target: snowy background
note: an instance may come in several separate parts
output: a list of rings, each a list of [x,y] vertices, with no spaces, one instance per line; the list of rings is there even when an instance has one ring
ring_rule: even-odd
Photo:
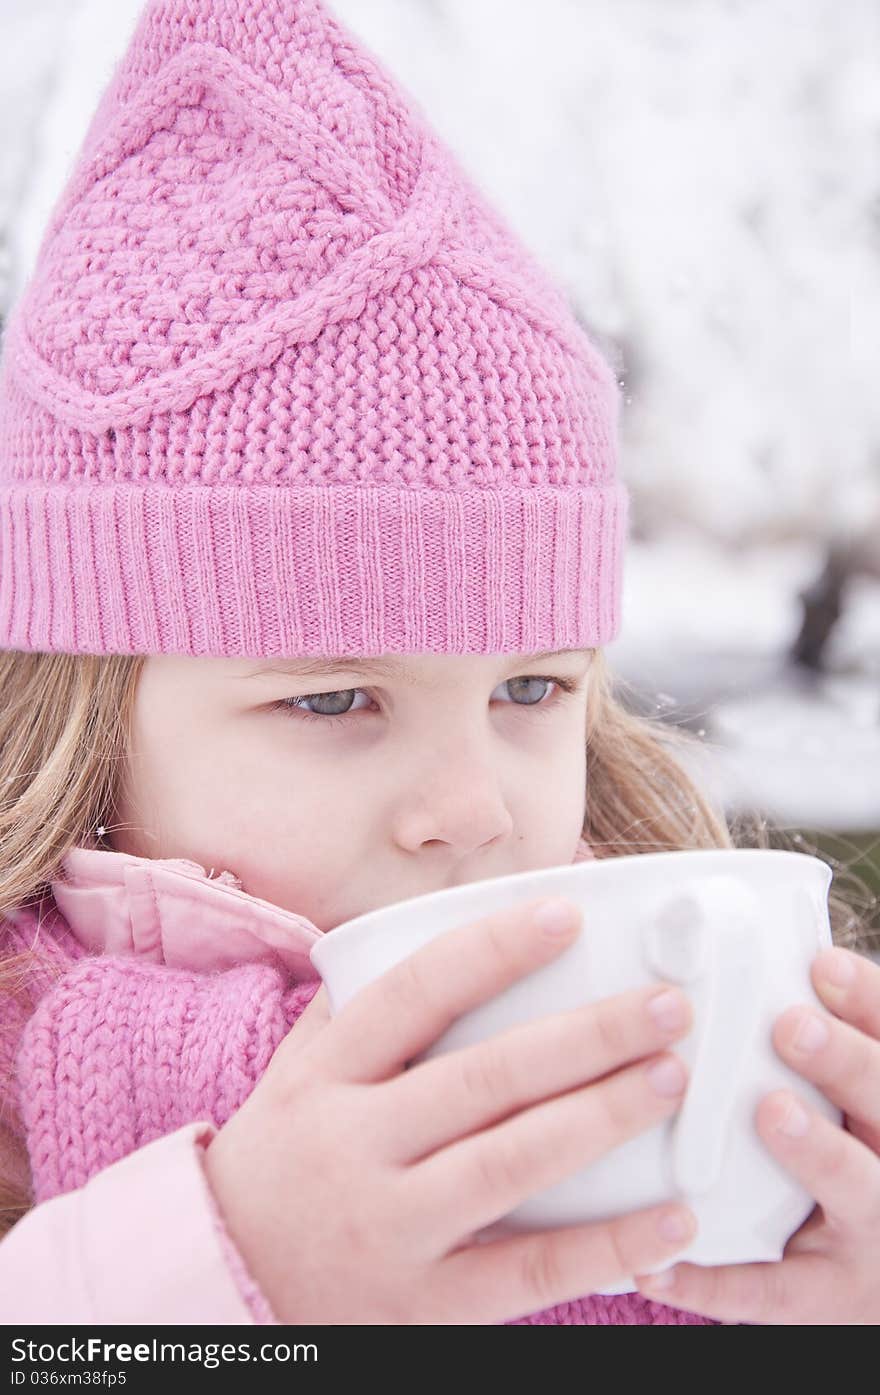
[[[876,387],[880,308],[880,5],[872,0],[457,0],[334,0],[334,12],[392,69],[507,218],[566,289],[578,314],[623,366],[622,472],[633,494],[632,542],[626,560],[622,634],[606,651],[638,707],[703,734],[701,774],[727,809],[757,808],[785,827],[871,832],[880,829],[880,395]],[[141,12],[141,0],[0,0],[4,44],[0,54],[0,318],[20,292],[93,110]]]

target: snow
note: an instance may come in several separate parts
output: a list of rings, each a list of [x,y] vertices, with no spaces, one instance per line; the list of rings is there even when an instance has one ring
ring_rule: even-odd
[[[610,667],[647,697],[650,710],[694,731],[705,730],[705,752],[695,767],[725,807],[755,806],[782,823],[818,828],[856,830],[880,828],[880,579],[861,577],[852,582],[846,609],[828,652],[830,672],[813,677],[783,662],[801,621],[797,593],[818,571],[821,554],[816,544],[802,541],[737,549],[720,549],[705,537],[670,530],[661,540],[631,547],[625,561],[622,629],[618,638],[605,648]]]

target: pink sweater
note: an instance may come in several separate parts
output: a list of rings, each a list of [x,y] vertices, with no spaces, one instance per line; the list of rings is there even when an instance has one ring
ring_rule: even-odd
[[[35,945],[51,952],[54,968],[6,1013],[0,1069],[9,1082],[0,1122],[24,1140],[30,1161],[35,1205],[0,1243],[0,1322],[11,1323],[278,1323],[225,1229],[201,1162],[204,1147],[254,1088],[276,1048],[320,986],[308,952],[320,932],[311,922],[245,892],[231,872],[212,877],[198,864],[179,859],[157,860],[77,846],[64,859],[64,874],[40,909],[8,913],[2,927],[4,954]],[[718,1324],[632,1293],[611,1297],[591,1295],[510,1321],[533,1324]],[[582,843],[575,860],[591,855]]]

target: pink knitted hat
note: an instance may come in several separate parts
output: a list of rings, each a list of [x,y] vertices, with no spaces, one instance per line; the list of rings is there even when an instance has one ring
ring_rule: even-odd
[[[63,652],[281,656],[402,652],[524,652],[606,644],[618,631],[629,494],[616,475],[617,376],[553,285],[433,133],[418,107],[317,0],[151,0],[96,111],[69,182],[48,223],[32,278],[9,317],[0,369],[0,647]]]

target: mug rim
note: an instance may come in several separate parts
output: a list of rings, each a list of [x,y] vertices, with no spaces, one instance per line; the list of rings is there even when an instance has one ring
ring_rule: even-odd
[[[517,882],[552,877],[555,881],[561,872],[589,867],[594,876],[607,876],[609,868],[617,869],[623,864],[637,860],[642,864],[647,861],[657,864],[692,857],[694,853],[703,854],[708,858],[720,856],[726,860],[733,853],[743,859],[768,858],[805,861],[824,870],[826,893],[833,877],[833,869],[822,859],[815,855],[795,850],[774,848],[699,848],[663,850],[658,852],[629,854],[617,857],[595,859],[586,858],[567,864],[556,864],[550,867],[534,869],[481,880],[503,883],[515,890]],[[313,949],[336,935],[343,940],[363,929],[366,922],[392,909],[396,911],[416,906],[429,900],[434,904],[440,901],[463,899],[481,884],[477,881],[416,895],[366,912],[342,922],[324,933]],[[535,900],[542,894],[539,889],[533,893]]]

